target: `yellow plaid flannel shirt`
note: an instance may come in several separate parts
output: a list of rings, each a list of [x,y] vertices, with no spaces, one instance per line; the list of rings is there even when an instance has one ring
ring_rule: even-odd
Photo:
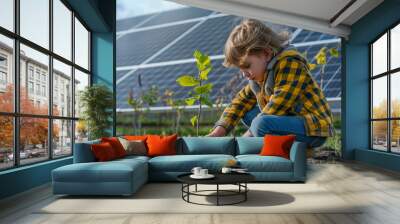
[[[223,126],[229,133],[250,109],[258,103],[264,114],[270,115],[291,116],[289,115],[301,116],[305,119],[306,136],[334,136],[334,131],[332,113],[323,93],[316,82],[311,75],[309,70],[307,61],[296,50],[286,50],[274,57],[276,61],[272,69],[266,72],[264,79],[259,90],[254,92],[249,83],[242,89],[225,109],[215,126]],[[266,93],[265,87],[268,73],[275,73],[275,79],[271,94]]]

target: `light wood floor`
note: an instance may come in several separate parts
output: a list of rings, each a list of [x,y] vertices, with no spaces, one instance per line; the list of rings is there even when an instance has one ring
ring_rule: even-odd
[[[313,164],[309,165],[308,182],[316,183],[335,193],[346,201],[362,201],[368,205],[360,213],[354,214],[149,214],[37,214],[32,212],[38,207],[54,200],[49,184],[0,202],[0,223],[26,223],[30,224],[71,223],[84,223],[127,224],[131,223],[146,224],[150,223],[173,224],[185,223],[213,224],[225,223],[234,224],[242,223],[246,224],[261,223],[302,223],[306,224],[321,223],[359,223],[400,224],[400,174],[391,172],[357,163],[347,162],[332,164]]]

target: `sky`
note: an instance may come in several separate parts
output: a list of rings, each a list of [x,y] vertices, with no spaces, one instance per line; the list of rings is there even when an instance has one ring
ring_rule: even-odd
[[[131,17],[162,11],[174,9],[186,6],[182,5],[173,2],[162,0],[117,0],[117,19],[121,19]]]

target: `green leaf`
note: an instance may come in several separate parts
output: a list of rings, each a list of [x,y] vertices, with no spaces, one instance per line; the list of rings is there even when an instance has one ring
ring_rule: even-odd
[[[208,97],[202,97],[200,101],[201,101],[201,103],[206,105],[211,108],[213,107],[213,105]]]
[[[177,81],[179,85],[188,87],[193,86],[195,86],[199,84],[199,81],[194,77],[190,75],[182,75],[184,76],[180,76],[176,81]]]
[[[321,65],[326,64],[326,49],[328,48],[324,47],[320,49],[320,50],[315,57],[316,60],[318,65]]]
[[[199,71],[203,71],[204,70],[211,65],[211,61],[209,56],[202,53],[198,50],[196,49],[193,54],[193,55],[195,58],[197,67]]]
[[[195,116],[194,116],[190,119],[192,126],[195,126],[198,119],[196,114]]]
[[[337,49],[338,48],[330,48],[329,53],[330,51],[330,55],[333,57],[337,57],[335,58],[339,57],[339,53]]]
[[[195,103],[197,99],[193,97],[189,98],[186,98],[185,101],[186,105],[190,106],[194,104]]]
[[[200,80],[208,80],[208,75],[212,68],[213,67],[210,67],[200,72],[199,76]]]
[[[213,84],[212,86],[212,83],[210,83],[200,86],[195,87],[194,90],[197,94],[203,94],[211,92]]]

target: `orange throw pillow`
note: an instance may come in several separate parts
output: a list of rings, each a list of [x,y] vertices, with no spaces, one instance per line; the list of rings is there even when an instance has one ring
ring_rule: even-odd
[[[126,139],[126,140],[133,141],[138,140],[143,141],[145,142],[147,138],[147,137],[146,135],[140,136],[129,135],[126,135],[122,137]]]
[[[283,157],[287,159],[290,159],[290,149],[292,145],[295,140],[296,135],[287,135],[283,136],[273,135],[265,135],[264,138],[264,144],[262,149],[260,153],[260,155],[265,156],[278,156]]]
[[[126,151],[123,147],[121,143],[119,141],[117,137],[103,137],[102,139],[101,137],[101,142],[106,142],[110,143],[110,144],[114,150],[115,154],[117,157],[118,158],[125,157],[126,155]]]
[[[91,149],[96,159],[96,160],[101,162],[103,161],[107,161],[112,160],[117,158],[117,157],[113,148],[111,144],[107,142],[103,142],[103,143],[96,144],[92,144],[91,147]]]
[[[155,157],[153,156],[170,155],[175,155],[176,153],[176,146],[177,134],[176,134],[169,136],[149,135],[147,136],[147,140],[146,140],[148,148],[148,156]]]

